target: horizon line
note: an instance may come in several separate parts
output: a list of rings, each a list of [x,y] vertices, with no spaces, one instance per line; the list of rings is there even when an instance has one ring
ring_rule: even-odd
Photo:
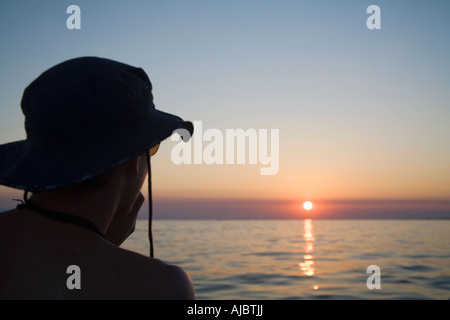
[[[279,199],[211,198],[183,198],[153,197],[153,210],[154,218],[160,220],[263,220],[310,219],[450,219],[450,199],[413,198],[409,199],[402,198],[376,199],[324,199],[320,200],[308,199],[299,200]],[[139,210],[138,219],[146,219],[148,215],[148,203],[147,199]],[[302,203],[307,200],[312,201],[313,209],[309,211],[302,209]],[[14,209],[16,203],[11,203],[11,207],[7,209],[4,203],[0,208],[0,213]]]

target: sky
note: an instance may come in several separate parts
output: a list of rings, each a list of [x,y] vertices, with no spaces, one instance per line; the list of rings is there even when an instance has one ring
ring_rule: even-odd
[[[155,207],[170,208],[168,215],[182,209],[184,204],[192,204],[188,216],[235,217],[236,211],[247,217],[295,217],[295,211],[302,217],[301,202],[308,200],[327,209],[330,217],[344,216],[353,208],[383,217],[401,206],[403,212],[419,212],[421,216],[450,216],[450,58],[450,20],[450,1],[349,1],[271,1],[267,0],[165,1],[25,1],[17,0],[0,2],[0,144],[25,139],[20,102],[24,88],[41,73],[55,64],[78,56],[101,56],[143,68],[151,78],[156,107],[192,121],[201,121],[203,130],[216,129],[225,135],[226,129],[279,130],[279,171],[273,175],[261,175],[261,159],[255,164],[174,164],[171,154],[178,142],[166,140],[152,160]],[[68,5],[77,4],[81,10],[81,29],[69,30],[66,25]],[[368,30],[366,23],[370,15],[365,11],[373,3],[381,8],[381,30]],[[10,197],[18,193],[0,186],[0,208],[8,207]],[[205,201],[221,208],[228,204],[231,209],[214,214]],[[263,213],[262,207],[266,200],[270,202],[271,214]],[[203,138],[197,127],[194,137]]]

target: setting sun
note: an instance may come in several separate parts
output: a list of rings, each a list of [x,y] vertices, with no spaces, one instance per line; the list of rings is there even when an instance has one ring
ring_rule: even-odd
[[[305,203],[304,201],[303,208],[306,210],[311,210],[313,206],[311,202],[310,201],[306,201]]]

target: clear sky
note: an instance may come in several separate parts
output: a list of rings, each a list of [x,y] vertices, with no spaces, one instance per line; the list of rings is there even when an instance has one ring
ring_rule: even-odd
[[[279,173],[272,176],[260,176],[260,165],[174,165],[169,155],[176,142],[167,141],[153,160],[153,181],[155,198],[172,198],[275,199],[299,201],[321,199],[450,199],[450,36],[450,1],[355,1],[303,1],[233,0],[201,1],[186,0],[180,1],[25,1],[0,1],[0,144],[25,138],[20,102],[23,89],[44,70],[67,59],[89,55],[109,58],[144,68],[152,80],[156,105],[159,109],[180,115],[185,119],[203,121],[203,129],[280,129]],[[373,3],[381,7],[381,30],[368,30],[366,8]],[[81,9],[81,30],[68,30],[66,7],[76,3]],[[5,188],[0,188],[2,195],[9,193]]]

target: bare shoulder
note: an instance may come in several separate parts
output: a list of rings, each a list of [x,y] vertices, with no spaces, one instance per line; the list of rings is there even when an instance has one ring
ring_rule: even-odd
[[[118,247],[98,237],[72,238],[74,237],[55,238],[56,231],[42,233],[43,228],[34,228],[35,224],[23,223],[20,214],[12,214],[8,212],[0,214],[0,258],[11,263],[0,264],[0,273],[8,277],[0,277],[0,295],[8,290],[15,290],[17,297],[29,297],[43,299],[51,298],[70,299],[140,299],[144,300],[165,299],[194,299],[194,289],[190,278],[180,267],[167,264],[157,259],[153,259]],[[61,286],[65,289],[68,277],[66,268],[71,265],[77,265],[80,269],[79,277],[81,284],[81,290],[61,290]],[[31,214],[27,219],[37,223],[40,218]],[[35,249],[43,246],[47,247],[45,251]]]
[[[179,267],[174,265],[170,265],[158,260],[152,259],[155,260],[153,264],[158,264],[159,274],[163,283],[161,285],[165,285],[165,290],[161,290],[162,297],[172,299],[194,299],[195,297],[194,290],[192,282],[190,278],[184,270]],[[151,278],[155,276],[152,273],[147,275]]]
[[[124,249],[120,249],[120,260],[117,265],[123,277],[130,278],[125,285],[126,292],[130,288],[132,298],[141,299],[194,299],[195,297],[193,284],[191,280],[184,270],[177,266],[165,263],[157,259],[149,258],[139,254]]]

